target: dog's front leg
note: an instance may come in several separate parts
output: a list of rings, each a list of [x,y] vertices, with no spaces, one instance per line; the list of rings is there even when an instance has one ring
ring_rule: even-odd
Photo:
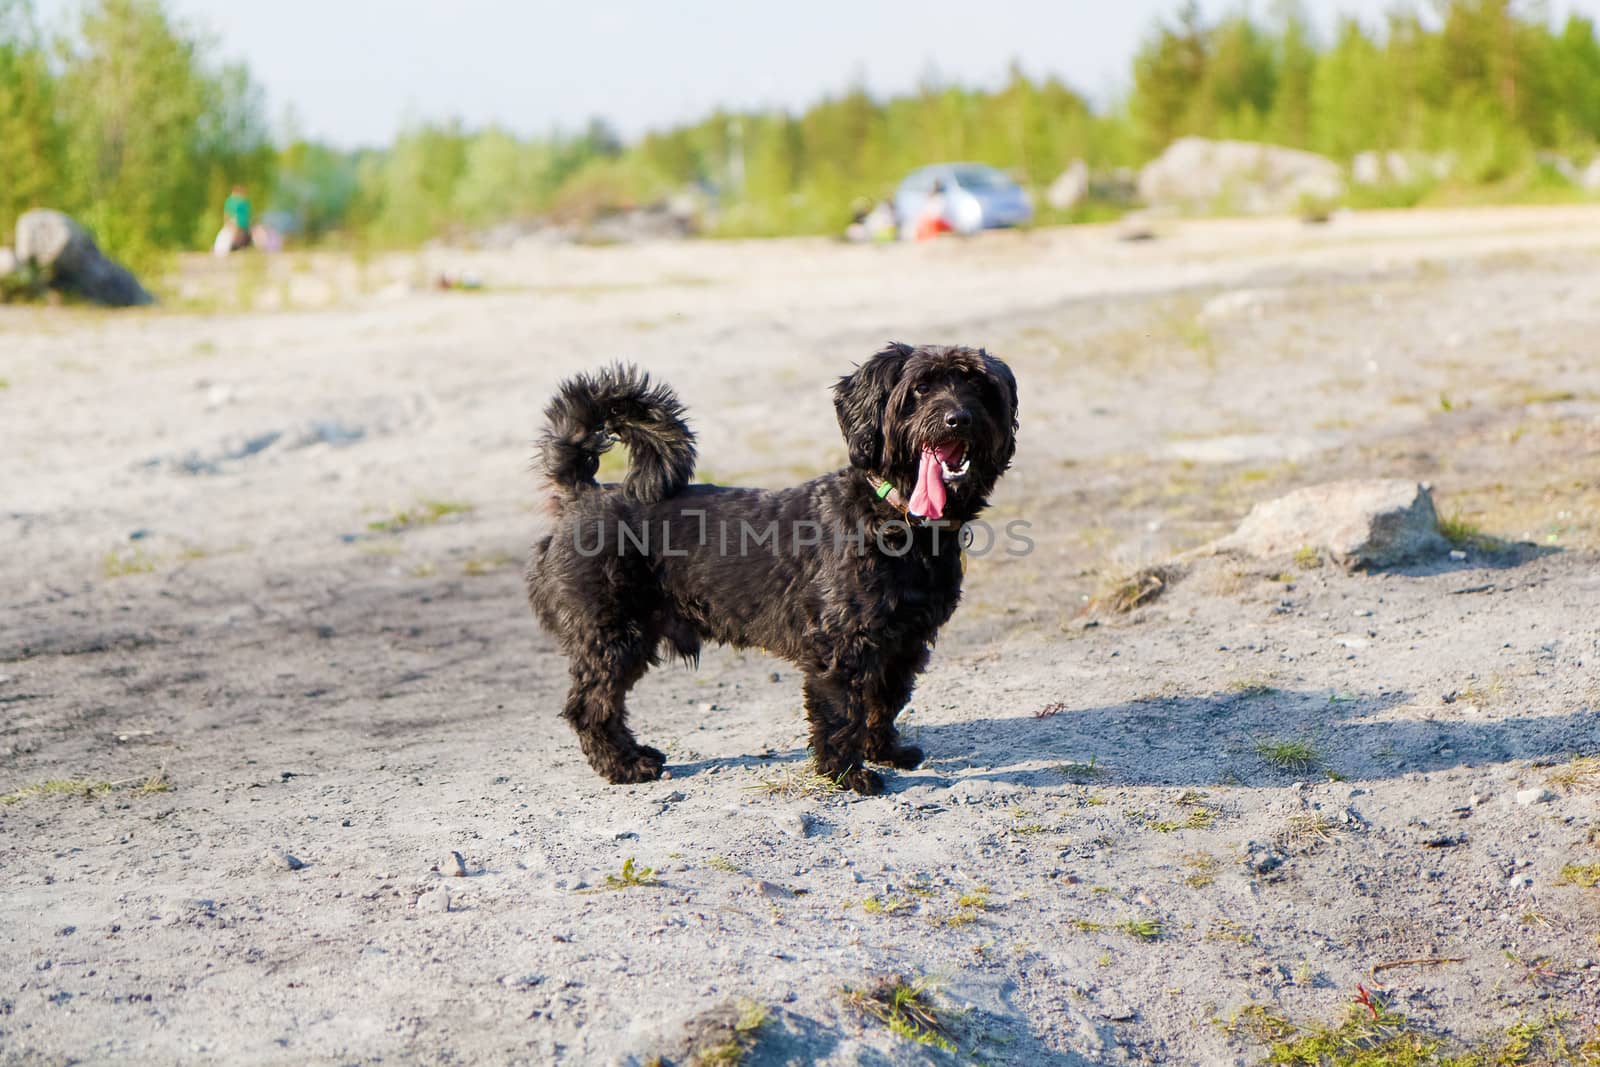
[[[803,688],[808,719],[811,727],[811,741],[818,772],[859,793],[870,795],[881,793],[885,787],[882,777],[864,766],[867,731],[868,703],[862,678],[837,671],[808,673]]]
[[[924,754],[916,745],[902,744],[894,721],[909,700],[917,676],[926,665],[928,658],[926,645],[918,645],[914,651],[884,657],[879,677],[871,679],[868,688],[868,710],[864,752],[868,760],[893,766],[900,769],[912,769],[921,764]]]

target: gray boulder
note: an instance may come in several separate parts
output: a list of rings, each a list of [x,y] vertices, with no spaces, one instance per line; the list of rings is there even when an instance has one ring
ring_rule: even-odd
[[[1234,533],[1210,546],[1218,552],[1236,552],[1260,558],[1279,558],[1310,548],[1348,568],[1378,568],[1422,560],[1448,552],[1449,545],[1438,529],[1438,521],[1429,489],[1405,479],[1339,481],[1308,487],[1256,506]]]
[[[1589,161],[1587,166],[1579,173],[1575,183],[1586,192],[1600,192],[1600,155]]]
[[[1090,172],[1085,160],[1076,159],[1051,184],[1046,193],[1046,201],[1050,207],[1058,211],[1069,211],[1079,205],[1090,193]]]
[[[1258,143],[1188,137],[1177,140],[1139,172],[1138,188],[1141,198],[1153,208],[1183,212],[1233,211],[1248,214],[1280,214],[1291,213],[1339,199],[1346,191],[1342,169],[1333,160],[1305,151]]]
[[[40,209],[27,212],[18,219],[16,226],[15,256],[21,266],[32,271],[43,284],[105,306],[118,307],[145,305],[155,301],[126,268],[105,256],[85,229],[70,217],[58,211]]]

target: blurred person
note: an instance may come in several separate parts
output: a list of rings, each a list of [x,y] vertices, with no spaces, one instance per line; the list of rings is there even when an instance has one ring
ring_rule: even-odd
[[[214,254],[223,255],[249,247],[253,244],[252,215],[251,204],[244,186],[236,184],[224,202],[224,221],[213,246]]]
[[[953,228],[948,217],[949,205],[943,181],[935,181],[930,192],[914,222],[914,236],[917,241],[931,240],[942,234],[952,232]]]
[[[868,218],[873,206],[871,201],[863,197],[858,197],[851,204],[851,220],[845,231],[845,239],[851,242],[862,243],[871,239],[867,223]]]
[[[889,200],[883,199],[877,202],[863,220],[868,239],[875,242],[892,242],[898,238],[898,226],[893,207]]]

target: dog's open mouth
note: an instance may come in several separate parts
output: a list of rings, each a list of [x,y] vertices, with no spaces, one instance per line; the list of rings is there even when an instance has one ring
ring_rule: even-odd
[[[934,445],[925,445],[922,451],[916,484],[908,507],[912,514],[933,521],[942,517],[947,500],[946,486],[957,483],[967,475],[971,463],[964,444],[958,441]]]

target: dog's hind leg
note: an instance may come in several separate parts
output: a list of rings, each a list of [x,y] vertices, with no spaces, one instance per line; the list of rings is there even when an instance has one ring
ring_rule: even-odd
[[[902,744],[894,720],[910,698],[917,677],[928,661],[928,651],[925,645],[920,645],[904,655],[884,657],[879,676],[868,680],[866,729],[863,750],[868,760],[893,766],[900,769],[912,769],[921,763],[924,755],[921,749],[914,745]]]
[[[626,725],[625,695],[650,665],[649,647],[639,639],[623,639],[604,644],[591,645],[574,653],[571,667],[572,683],[563,714],[578,736],[584,754],[596,772],[613,784],[638,783],[659,779],[666,761],[661,751],[639,744]]]
[[[879,774],[863,766],[866,729],[867,705],[860,678],[834,672],[808,672],[803,687],[806,709],[811,728],[811,741],[818,772],[859,793],[870,795],[883,792],[884,782]]]

